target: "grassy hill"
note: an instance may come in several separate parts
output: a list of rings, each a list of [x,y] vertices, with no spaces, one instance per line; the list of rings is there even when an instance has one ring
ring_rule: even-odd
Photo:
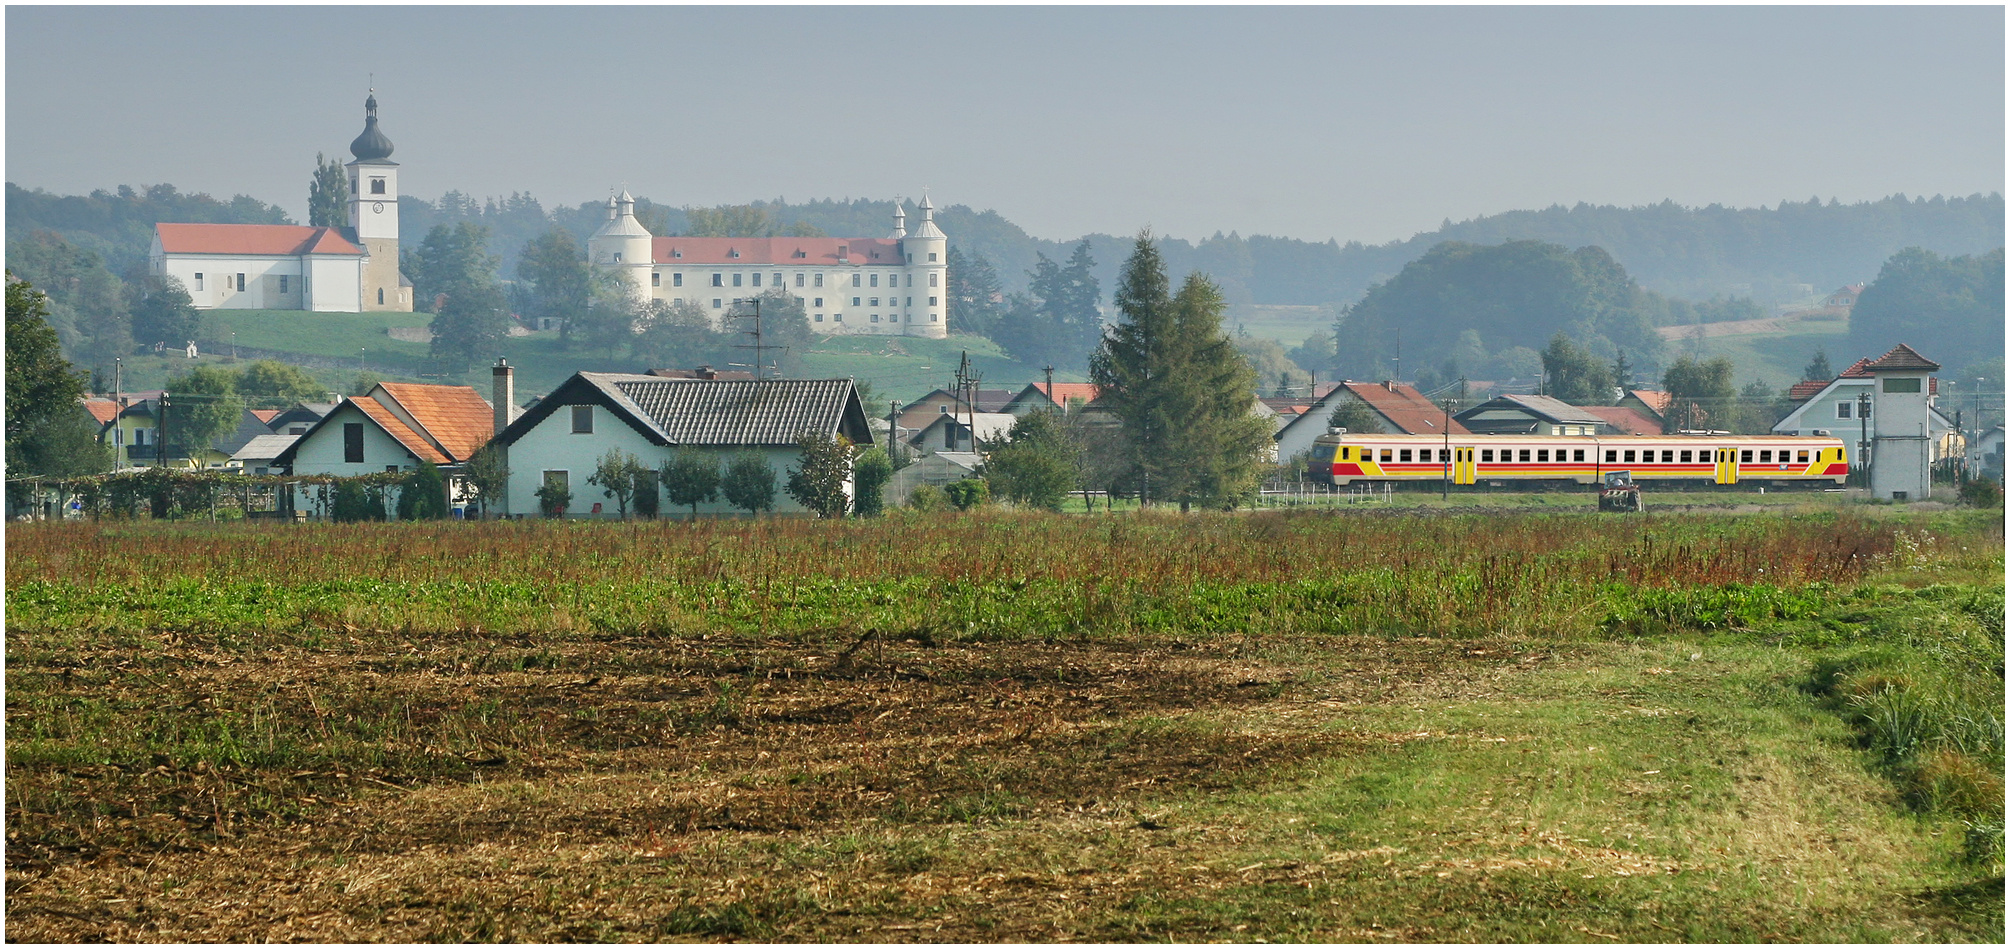
[[[1879,355],[1847,352],[1849,325],[1847,318],[1788,322],[1776,327],[1748,333],[1723,333],[1696,340],[1676,331],[1667,346],[1669,362],[1686,353],[1705,360],[1720,355],[1729,357],[1736,368],[1735,381],[1740,387],[1756,379],[1771,387],[1783,389],[1800,380],[1803,369],[1818,348],[1825,350],[1833,367],[1839,371],[1861,355]]]

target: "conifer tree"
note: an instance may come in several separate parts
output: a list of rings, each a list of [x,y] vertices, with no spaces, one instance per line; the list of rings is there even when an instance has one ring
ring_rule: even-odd
[[[347,178],[340,164],[317,153],[315,171],[310,181],[309,208],[309,225],[319,227],[341,227],[346,225],[350,192]]]

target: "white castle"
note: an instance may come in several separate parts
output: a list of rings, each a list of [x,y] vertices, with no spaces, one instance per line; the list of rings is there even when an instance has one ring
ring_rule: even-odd
[[[634,218],[634,199],[625,191],[607,203],[607,221],[588,240],[588,257],[594,266],[620,274],[640,299],[695,302],[721,324],[733,308],[734,301],[779,288],[801,299],[812,331],[822,334],[881,334],[941,338],[946,336],[946,237],[933,220],[933,206],[925,196],[919,205],[922,221],[911,235],[906,228],[904,207],[896,202],[892,234],[886,238],[779,237],[763,238],[655,237]]]

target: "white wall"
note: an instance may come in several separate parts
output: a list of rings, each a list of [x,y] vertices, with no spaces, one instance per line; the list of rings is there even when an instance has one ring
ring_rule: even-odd
[[[416,467],[417,461],[410,452],[353,406],[346,403],[333,412],[328,422],[298,442],[293,467],[294,473],[350,476],[384,471],[394,465],[401,469]],[[364,427],[364,462],[355,464],[345,461],[345,444],[343,427],[344,423],[361,423]]]
[[[362,312],[361,279],[362,259],[355,257],[329,257],[316,255],[307,257],[308,283],[311,295],[307,309],[322,312]]]

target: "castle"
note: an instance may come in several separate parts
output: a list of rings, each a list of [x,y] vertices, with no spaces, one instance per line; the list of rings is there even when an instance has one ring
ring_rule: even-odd
[[[933,206],[925,195],[919,207],[923,219],[911,235],[905,225],[905,207],[896,204],[892,234],[886,238],[771,237],[765,238],[653,237],[634,216],[634,199],[625,191],[607,203],[607,220],[588,240],[588,256],[594,266],[620,275],[638,298],[672,302],[682,299],[702,307],[719,324],[731,312],[734,300],[781,288],[801,299],[812,331],[822,334],[946,336],[946,236],[933,221]]]

